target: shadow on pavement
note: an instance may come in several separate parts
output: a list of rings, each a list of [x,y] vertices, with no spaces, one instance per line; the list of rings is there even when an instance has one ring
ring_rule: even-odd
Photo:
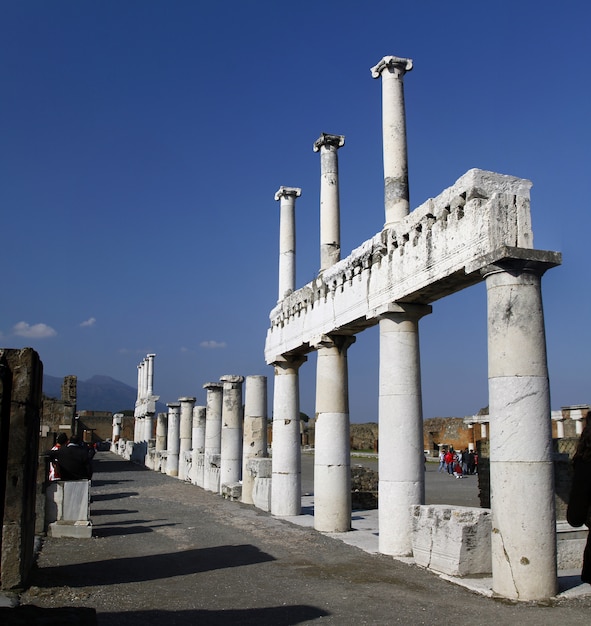
[[[191,626],[202,624],[209,626],[244,625],[271,626],[290,626],[330,616],[331,613],[316,607],[305,605],[245,609],[223,610],[156,611],[137,611],[117,613],[103,613],[98,616],[100,626],[144,626],[148,624],[174,624],[178,626]]]
[[[180,552],[106,560],[43,568],[38,571],[35,584],[40,587],[53,587],[57,579],[61,586],[66,585],[71,587],[108,586],[122,583],[141,582],[178,577],[219,569],[237,567],[276,560],[272,556],[261,551],[255,546],[248,544],[244,545],[226,545],[209,548],[195,549]],[[145,527],[139,527],[136,532],[146,532]],[[130,534],[136,527],[131,527],[125,530]]]

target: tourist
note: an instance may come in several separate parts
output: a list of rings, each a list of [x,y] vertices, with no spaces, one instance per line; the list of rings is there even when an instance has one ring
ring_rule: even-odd
[[[448,449],[445,455],[445,462],[447,471],[449,475],[453,475],[453,464],[454,456],[452,448]]]
[[[86,446],[82,446],[79,438],[73,435],[67,445],[57,450],[53,450],[49,452],[50,460],[58,463],[61,480],[75,480],[88,479],[92,478],[92,468],[91,463]]]
[[[56,481],[61,479],[60,473],[60,469],[58,463],[54,461],[49,461],[49,481]],[[68,439],[66,433],[59,433],[57,437],[54,445],[51,449],[52,452],[59,450],[62,446],[66,444]]]
[[[474,450],[471,450],[468,455],[468,474],[473,475],[475,472],[475,455]]]
[[[445,463],[445,453],[442,449],[439,454],[439,465],[438,472],[443,472],[445,468],[446,470]]]
[[[581,434],[573,460],[574,473],[567,511],[567,521],[571,526],[579,527],[585,524],[589,529],[591,525],[591,419],[587,419],[586,424]],[[583,563],[581,579],[584,583],[591,583],[591,532],[589,532],[583,555]]]

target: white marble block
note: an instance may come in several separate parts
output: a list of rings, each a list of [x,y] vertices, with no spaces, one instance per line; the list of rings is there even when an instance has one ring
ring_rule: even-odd
[[[412,537],[413,553],[416,564],[447,575],[461,577],[482,574],[490,574],[492,570],[491,553],[491,513],[489,509],[466,507],[453,507],[446,505],[417,505],[412,507]]]

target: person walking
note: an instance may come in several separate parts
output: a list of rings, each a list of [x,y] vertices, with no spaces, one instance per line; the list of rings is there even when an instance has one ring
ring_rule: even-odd
[[[585,525],[591,529],[591,421],[588,417],[584,428],[580,436],[576,451],[572,461],[574,473],[567,511],[567,521],[571,526],[578,527]],[[582,582],[591,584],[591,531],[587,535],[587,540],[583,555],[583,564],[581,576]]]

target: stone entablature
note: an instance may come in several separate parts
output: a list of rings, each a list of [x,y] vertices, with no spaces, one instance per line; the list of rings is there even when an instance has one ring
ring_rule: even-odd
[[[267,335],[265,354],[268,363],[274,362],[279,355],[309,351],[317,338],[328,333],[353,334],[377,323],[379,315],[393,302],[414,302],[429,303],[483,280],[480,270],[493,263],[511,259],[540,262],[551,267],[561,263],[561,253],[534,250],[530,214],[530,181],[514,177],[472,168],[452,186],[417,208],[393,227],[385,229],[353,251],[349,256],[330,267],[308,284],[285,297],[270,313],[271,325]]]

